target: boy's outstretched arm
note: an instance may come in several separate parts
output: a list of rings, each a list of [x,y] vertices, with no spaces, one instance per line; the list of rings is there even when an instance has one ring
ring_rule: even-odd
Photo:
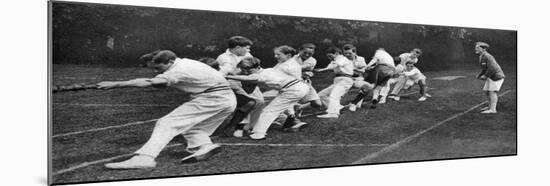
[[[152,86],[157,87],[164,87],[168,85],[168,80],[163,78],[136,78],[138,79],[134,79],[125,81],[105,81],[98,83],[97,84],[97,88],[102,89],[122,88],[125,87],[148,87]]]

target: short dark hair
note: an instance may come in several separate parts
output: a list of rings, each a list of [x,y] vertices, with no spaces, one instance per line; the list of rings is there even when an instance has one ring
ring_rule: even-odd
[[[329,47],[326,51],[327,53],[334,54],[341,54],[342,52],[342,50],[336,47],[333,46]]]
[[[150,62],[152,61],[154,56],[158,54],[161,50],[157,49],[159,50],[156,50],[152,52],[142,55],[139,59],[141,62]]]
[[[260,59],[259,59],[255,57],[246,57],[242,59],[237,66],[239,68],[244,69],[248,69],[259,68],[261,63]]]
[[[202,57],[197,60],[217,70],[219,70],[220,69],[219,64],[219,62],[215,59],[211,57]]]
[[[152,62],[156,64],[161,64],[159,63],[165,64],[169,63],[170,60],[175,60],[177,57],[175,53],[169,50],[164,50],[160,51],[153,57]]]
[[[306,44],[302,44],[300,48],[300,50],[303,50],[307,48],[315,50],[316,48],[316,46],[312,43],[304,43]]]
[[[421,55],[422,54],[422,50],[418,48],[415,48],[410,51],[417,53],[415,54]]]
[[[484,42],[476,42],[476,46],[479,46],[484,49],[487,50],[490,48],[490,45]]]
[[[346,44],[341,48],[344,50],[350,50],[351,49],[355,54],[356,50],[356,47],[354,45],[350,44]]]
[[[287,45],[284,45],[276,47],[272,50],[274,51],[278,50],[282,53],[286,55],[291,54],[289,55],[293,56],[297,53],[295,49],[294,48]]]
[[[253,44],[253,42],[249,39],[243,36],[234,36],[230,38],[229,37],[228,44],[228,48],[234,48],[238,46],[244,47],[247,46],[252,46]]]

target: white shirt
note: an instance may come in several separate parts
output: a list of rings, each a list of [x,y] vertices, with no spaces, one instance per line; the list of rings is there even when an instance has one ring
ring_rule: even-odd
[[[257,73],[249,75],[250,76],[258,78],[258,85],[262,87],[263,88],[271,89],[280,90],[288,83],[294,80],[296,80],[296,78],[292,77],[289,75],[273,68],[269,68],[265,69],[262,69]]]
[[[360,56],[355,56],[357,57],[353,60],[354,68],[355,70],[363,73],[365,72],[365,68],[367,65],[364,57]]]
[[[204,91],[209,88],[223,86],[229,86],[228,82],[219,72],[207,65],[201,62],[190,59],[184,58],[176,58],[173,64],[168,70],[163,73],[156,76],[156,78],[162,78],[168,80],[168,86],[174,87],[187,93],[199,93]]]
[[[299,80],[302,80],[302,70],[301,65],[297,62],[295,58],[291,58],[286,61],[281,63],[277,63],[273,68],[285,73]]]
[[[331,69],[337,74],[342,74],[353,75],[354,66],[352,62],[348,59],[342,55],[338,55],[327,67],[327,69]]]
[[[406,67],[405,65],[399,64],[396,66],[396,73],[401,73],[405,71]]]
[[[392,56],[384,50],[382,49],[378,49],[372,59],[367,65],[368,66],[372,66],[376,64],[384,64],[393,67],[395,67],[394,61]]]
[[[404,53],[399,56],[399,57],[401,60],[400,64],[405,65],[406,65],[407,62],[416,63],[418,62],[418,58],[412,59],[411,56],[413,54],[409,53]]]
[[[304,61],[299,55],[296,55],[293,57],[300,65],[303,71],[312,71],[315,67],[317,63],[316,59],[312,57],[310,57]]]
[[[237,65],[243,58],[247,57],[251,57],[253,56],[249,53],[248,53],[243,56],[238,56],[232,53],[227,48],[226,52],[223,53],[218,56],[216,60],[217,60],[219,64],[220,70],[219,70],[222,75],[233,74],[235,73]]]

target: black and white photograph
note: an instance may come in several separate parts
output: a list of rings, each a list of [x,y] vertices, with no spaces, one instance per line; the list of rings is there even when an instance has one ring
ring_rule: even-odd
[[[483,157],[517,155],[517,31],[509,30],[398,23],[184,9],[53,1],[50,5],[51,52],[50,77],[50,176],[50,183],[56,184],[268,171]]]
[[[408,184],[413,185],[514,185],[542,183],[546,139],[544,85],[544,47],[537,44],[547,43],[539,23],[525,22],[526,18],[539,17],[542,6],[468,1],[449,3],[430,1],[363,2],[359,1],[309,2],[278,1],[260,2],[234,0],[226,2],[211,0],[180,2],[169,0],[154,2],[116,0],[64,1],[46,1],[27,4],[28,10],[20,13],[14,6],[0,17],[12,25],[4,29],[9,48],[4,49],[7,63],[11,72],[5,73],[7,100],[11,112],[7,113],[2,146],[6,147],[2,159],[7,160],[4,172],[18,173],[5,179],[6,184],[75,185],[319,185],[351,184],[356,185]]]

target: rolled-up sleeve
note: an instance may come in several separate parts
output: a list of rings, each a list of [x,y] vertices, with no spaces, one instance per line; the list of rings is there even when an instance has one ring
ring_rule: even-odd
[[[355,64],[355,68],[360,69],[365,68],[367,65],[364,58],[362,57],[358,57],[357,59],[357,63]]]
[[[331,70],[337,67],[338,66],[335,61],[333,61],[330,63],[329,64],[326,68],[326,69],[330,69]]]
[[[311,58],[309,59],[305,61],[304,61],[303,65],[301,65],[303,70],[310,71],[311,71],[315,68],[317,61],[316,63],[316,59],[313,59]]]
[[[164,74],[160,74],[154,77],[157,78],[166,79],[167,81],[167,86],[171,86],[179,82],[180,81],[180,77],[175,73],[162,73]]]

